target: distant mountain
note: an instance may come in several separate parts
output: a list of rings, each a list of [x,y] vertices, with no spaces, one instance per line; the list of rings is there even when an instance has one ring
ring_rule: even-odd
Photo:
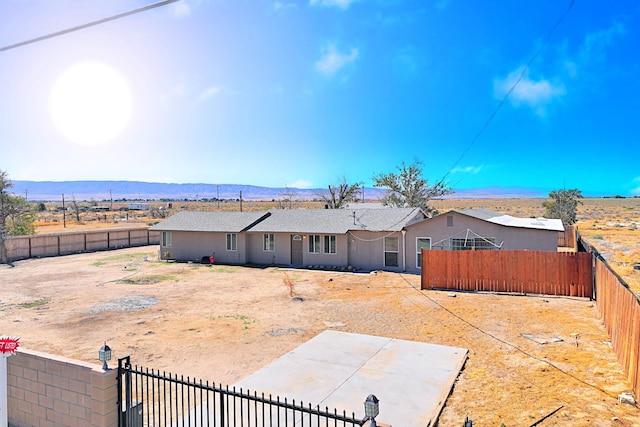
[[[229,184],[207,184],[203,183],[183,184],[158,183],[134,181],[27,181],[13,180],[13,193],[26,197],[31,201],[60,201],[64,193],[66,200],[74,198],[79,201],[86,200],[148,200],[171,199],[175,200],[226,199],[239,199],[242,192],[242,200],[252,201],[282,199],[287,191],[294,199],[305,200],[319,199],[318,193],[324,192],[324,188],[307,189],[276,187],[277,188],[247,185]],[[506,198],[535,198],[546,197],[545,191],[516,187],[487,187],[475,189],[461,189],[446,197],[454,199]],[[376,188],[365,188],[365,199],[376,200],[383,196],[384,190]]]

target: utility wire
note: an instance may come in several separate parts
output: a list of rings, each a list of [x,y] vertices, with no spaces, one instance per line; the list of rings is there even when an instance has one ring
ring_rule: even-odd
[[[617,397],[611,393],[574,375],[571,373],[564,370],[548,360],[541,358],[529,353],[516,345],[506,341],[478,327],[451,310],[445,307],[425,293],[422,292],[417,288],[405,277],[401,273],[401,277],[408,285],[422,296],[430,301],[434,304],[447,312],[451,315],[470,327],[491,338],[520,352],[528,357],[550,366],[563,374],[588,387],[592,388],[607,396],[617,399]]]
[[[70,28],[31,39],[14,44],[3,47],[0,47],[0,52],[9,50],[31,44],[77,31],[126,17],[135,14],[173,3],[179,0],[163,0],[158,2],[125,12],[95,21]]]
[[[523,68],[519,76],[490,115],[480,130],[476,133],[471,142],[465,149],[446,174],[442,178],[437,185],[442,184],[448,176],[461,161],[487,128],[498,112],[503,106],[509,97],[521,81],[527,72],[530,66],[548,44],[552,35],[568,14],[575,3],[576,0],[570,0],[568,7],[552,27],[545,38],[543,43],[536,51]]]

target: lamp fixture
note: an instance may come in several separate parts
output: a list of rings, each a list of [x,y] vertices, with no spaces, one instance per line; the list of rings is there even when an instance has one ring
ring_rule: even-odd
[[[111,360],[111,349],[105,342],[103,346],[99,349],[99,360],[104,363],[103,364],[102,369],[106,371],[110,369],[109,368],[107,362]]]
[[[377,427],[377,422],[376,424],[375,418],[379,413],[379,400],[375,395],[371,394],[365,399],[364,406],[365,414],[366,418],[370,420],[369,427]]]

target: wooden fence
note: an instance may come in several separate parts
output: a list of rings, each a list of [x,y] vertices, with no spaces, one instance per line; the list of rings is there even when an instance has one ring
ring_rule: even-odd
[[[145,228],[132,228],[130,229],[116,229],[85,232],[74,232],[25,236],[8,237],[5,242],[9,260],[13,261],[37,257],[45,257],[65,255],[69,254],[147,245],[159,244],[160,238],[160,232],[153,232]]]
[[[443,289],[469,291],[484,291],[529,294],[563,295],[593,298],[593,280],[592,257],[591,253],[526,251],[456,251],[422,250],[422,263],[421,289]]]
[[[640,302],[637,297],[619,277],[614,273],[600,256],[596,254],[595,270],[596,282],[596,303],[608,333],[614,350],[632,386],[634,394],[637,398],[640,391],[640,374],[639,370],[640,360]]]
[[[577,252],[577,228],[574,226],[565,226],[565,230],[558,233],[558,248],[565,248],[572,249]]]

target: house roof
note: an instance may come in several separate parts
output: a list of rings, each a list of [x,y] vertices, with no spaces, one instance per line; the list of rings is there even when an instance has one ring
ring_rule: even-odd
[[[150,230],[161,231],[194,231],[217,232],[239,232],[244,231],[252,225],[264,217],[268,216],[269,212],[206,212],[182,211],[151,227]]]
[[[324,234],[345,234],[349,231],[356,230],[379,231],[400,231],[404,227],[425,218],[424,213],[418,208],[385,208],[381,209],[359,209],[291,210],[273,209],[266,212],[198,212],[186,211],[180,212],[149,229],[156,231],[193,231],[216,232],[239,232],[243,231],[258,232],[283,232],[307,234],[313,233]]]
[[[555,231],[564,231],[564,227],[560,219],[537,218],[519,218],[482,208],[474,208],[470,209],[453,210],[453,211],[461,214],[490,222],[496,224],[509,227],[525,228]]]
[[[417,220],[422,220],[426,216],[419,208],[373,209],[336,209],[314,210],[270,210],[271,215],[250,229],[251,232],[280,232],[303,233],[345,234],[349,231],[357,230],[378,231],[400,231],[404,227]]]

